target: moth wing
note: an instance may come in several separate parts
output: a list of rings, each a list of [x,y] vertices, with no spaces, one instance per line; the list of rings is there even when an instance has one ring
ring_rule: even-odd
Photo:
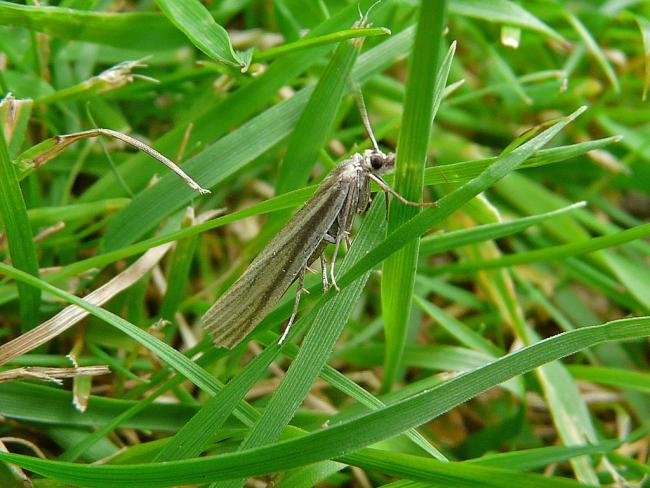
[[[215,303],[204,315],[201,322],[205,330],[211,334],[216,345],[231,348],[238,344],[275,306],[305,266],[316,249],[320,246],[324,236],[335,221],[352,187],[353,181],[347,178],[336,178],[334,172],[321,185],[315,194],[288,222],[271,240],[239,278]]]

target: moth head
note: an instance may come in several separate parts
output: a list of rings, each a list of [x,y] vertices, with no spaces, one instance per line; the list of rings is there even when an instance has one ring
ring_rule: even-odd
[[[366,169],[376,174],[381,174],[393,168],[395,161],[395,154],[391,153],[387,154],[375,149],[369,149],[363,152],[363,162]]]

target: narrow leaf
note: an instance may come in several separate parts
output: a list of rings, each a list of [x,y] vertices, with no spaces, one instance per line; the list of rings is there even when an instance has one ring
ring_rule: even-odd
[[[439,60],[446,17],[446,1],[434,2],[422,2],[409,67],[409,80],[404,107],[403,121],[397,148],[394,190],[411,201],[421,201],[424,170],[427,159],[428,144],[437,102],[441,100],[451,61],[451,51],[447,58],[448,66],[438,75]],[[382,388],[387,392],[399,377],[401,365],[401,359],[406,340],[419,246],[418,240],[413,240],[386,260],[383,267],[382,292],[381,296],[386,336],[384,374]],[[389,233],[393,231],[421,210],[407,206],[393,198],[390,207]]]
[[[39,276],[39,268],[30,224],[25,203],[8,150],[5,140],[4,130],[0,130],[0,214],[8,242],[9,252],[14,266],[35,276]],[[37,324],[41,297],[40,290],[19,282],[18,288],[20,307],[21,331],[26,332]]]
[[[232,46],[226,30],[216,22],[208,10],[197,0],[156,0],[156,3],[168,19],[180,30],[185,34],[196,47],[215,60],[238,67],[244,72],[248,69],[248,65],[237,55]]]

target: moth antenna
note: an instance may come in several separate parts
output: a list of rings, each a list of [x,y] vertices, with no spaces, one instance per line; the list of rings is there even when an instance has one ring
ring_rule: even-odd
[[[361,90],[357,84],[353,82],[353,89],[358,108],[362,122],[367,133],[376,152],[380,152],[379,146],[375,137],[370,123],[368,114]]]

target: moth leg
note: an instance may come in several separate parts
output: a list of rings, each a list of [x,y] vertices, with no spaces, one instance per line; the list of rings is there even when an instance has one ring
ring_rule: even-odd
[[[340,291],[335,278],[335,264],[341,241],[343,240],[347,233],[347,226],[350,219],[350,213],[353,208],[353,204],[356,205],[356,198],[353,202],[352,198],[348,197],[345,202],[341,212],[338,217],[338,224],[339,222],[335,243],[335,247],[332,258],[330,272],[331,285],[338,291]]]
[[[399,200],[402,203],[409,206],[420,207],[428,207],[437,206],[436,202],[416,202],[408,200],[398,193],[393,189],[380,177],[369,172],[368,177],[377,183],[378,186],[387,193],[389,193]]]
[[[332,258],[330,270],[330,278],[332,286],[338,291],[340,291],[340,289],[337,284],[335,277],[335,265],[336,259],[340,245],[341,240],[337,238],[337,240],[336,240],[334,252]]]
[[[345,234],[345,240],[347,249],[349,249],[351,247],[352,243],[350,238],[350,234],[351,233],[347,232]]]
[[[320,259],[321,267],[322,281],[323,289],[323,293],[327,292],[329,288],[329,283],[327,273],[327,264],[324,256],[321,253]]]
[[[303,291],[304,280],[306,268],[303,268],[299,274],[297,280],[297,285],[296,294],[293,307],[292,313],[288,322],[278,342],[279,345],[283,344],[286,339],[288,334],[297,314],[299,306],[300,300],[301,295]]]

